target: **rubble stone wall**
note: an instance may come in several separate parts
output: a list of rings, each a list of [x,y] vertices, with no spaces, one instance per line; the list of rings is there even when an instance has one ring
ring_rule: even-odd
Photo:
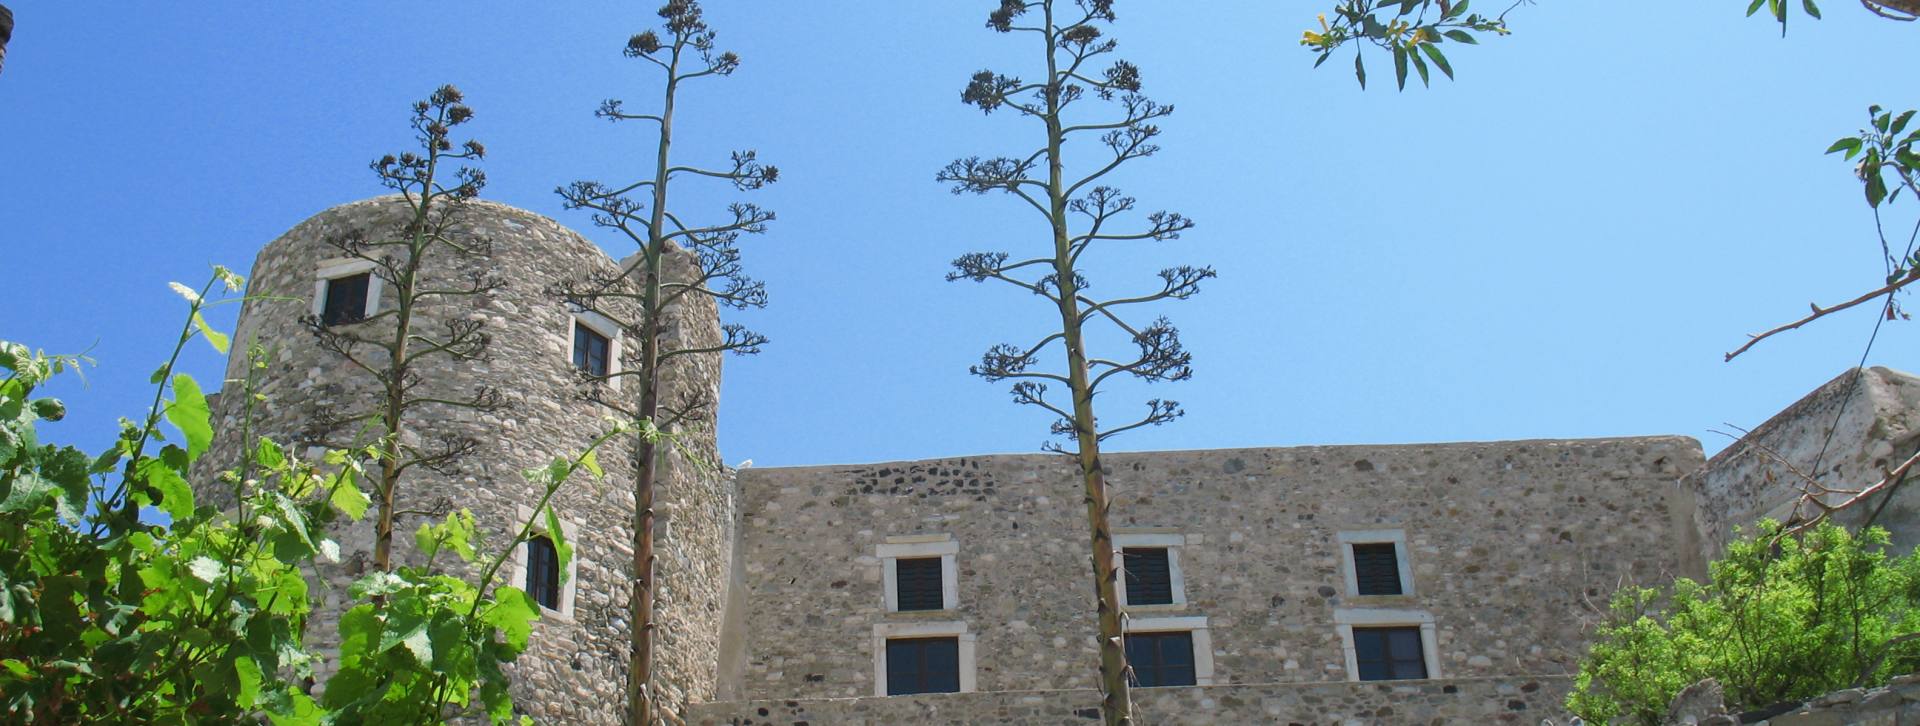
[[[1920,379],[1882,367],[1849,370],[1793,404],[1714,457],[1686,482],[1699,501],[1694,524],[1703,539],[1707,559],[1718,557],[1738,526],[1747,526],[1765,517],[1787,522],[1803,489],[1803,474],[1831,487],[1855,489],[1880,481],[1884,472],[1911,457],[1920,445]],[[1905,552],[1920,544],[1920,487],[1903,487],[1874,521],[1891,531],[1897,551]],[[1882,503],[1878,498],[1842,513],[1838,520],[1851,526],[1860,524]],[[1833,504],[1847,497],[1836,492],[1824,498]]]
[[[480,447],[445,472],[411,469],[398,487],[396,510],[442,511],[470,508],[488,538],[480,550],[495,553],[539,493],[518,472],[581,449],[605,429],[608,409],[581,399],[584,383],[571,366],[572,314],[550,289],[558,281],[617,270],[616,262],[583,237],[540,215],[489,202],[471,202],[461,232],[493,241],[489,257],[434,254],[423,271],[429,286],[461,285],[474,274],[497,276],[504,285],[486,295],[430,301],[417,314],[415,329],[433,334],[448,320],[480,320],[492,340],[485,359],[463,362],[440,357],[426,359],[418,396],[465,398],[481,385],[501,389],[512,407],[493,413],[422,406],[411,443],[429,445],[439,436],[471,437]],[[624,705],[631,561],[631,446],[622,444],[601,453],[608,479],[575,478],[555,498],[557,514],[575,529],[576,593],[572,614],[543,613],[529,650],[511,668],[520,709],[548,723],[617,723]],[[335,353],[322,349],[300,319],[308,314],[319,268],[346,256],[326,239],[360,229],[379,236],[405,220],[408,208],[394,196],[336,206],[302,223],[265,247],[255,262],[236,337],[236,352],[256,341],[270,350],[269,365],[257,382],[267,401],[254,412],[253,431],[307,451],[308,445],[366,443],[368,431],[351,425],[321,431],[316,421],[373,408],[379,384]],[[660,481],[657,682],[672,710],[713,696],[721,613],[734,524],[731,474],[718,466],[710,412],[684,429]],[[369,520],[331,532],[342,546],[342,562],[316,573],[319,607],[309,636],[321,653],[338,646],[331,624],[347,603],[347,585],[370,566],[374,534]],[[716,354],[681,359],[668,373],[669,402],[688,390],[716,397],[721,372]],[[237,460],[244,396],[223,395],[219,402],[220,437],[206,462],[212,470]],[[687,347],[718,341],[717,312],[708,302],[678,309],[674,340]],[[396,556],[413,562],[412,532],[426,517],[408,514],[396,523]],[[244,353],[236,353],[228,368],[228,392],[247,371]],[[385,320],[357,324],[371,333],[392,330]],[[608,396],[630,405],[638,386]],[[637,364],[638,345],[624,349],[628,370]],[[393,287],[387,284],[381,309],[394,307]]]
[[[1686,545],[1673,526],[1674,511],[1690,503],[1677,481],[1702,463],[1699,443],[1681,436],[1592,440],[1215,450],[1107,455],[1117,533],[1179,534],[1185,605],[1131,608],[1131,619],[1206,617],[1214,685],[1345,681],[1350,674],[1336,615],[1425,614],[1433,624],[1438,678],[1571,674],[1586,646],[1585,628],[1620,582],[1659,583],[1680,565]],[[1089,543],[1077,469],[1058,455],[1008,455],[866,465],[741,470],[743,594],[730,617],[741,633],[737,668],[721,691],[743,699],[827,699],[875,695],[877,626],[895,630],[932,622],[962,622],[974,640],[978,691],[1092,689],[1097,677]],[[957,606],[948,612],[888,613],[884,599],[882,543],[944,536],[956,542]],[[1349,596],[1339,532],[1403,529],[1415,590],[1404,596]]]
[[[1400,726],[1404,724],[1478,726],[1505,724],[1533,726],[1547,720],[1565,722],[1561,703],[1572,684],[1568,677],[1485,678],[1377,683],[1294,683],[1142,689],[1134,691],[1135,718],[1145,726],[1168,724],[1283,724],[1303,726]],[[709,703],[694,707],[689,723],[701,726],[893,726],[901,724],[960,726],[988,723],[1033,726],[1100,723],[1098,692],[1091,690],[1015,691],[840,699],[790,700]]]

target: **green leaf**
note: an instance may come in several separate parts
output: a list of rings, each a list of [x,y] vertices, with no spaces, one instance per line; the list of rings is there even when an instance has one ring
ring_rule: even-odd
[[[566,538],[564,531],[553,507],[549,505],[544,510],[544,518],[547,536],[554,543],[558,561],[557,565],[560,576],[560,582],[564,585],[569,569],[568,564],[572,557],[573,550]]]
[[[517,587],[501,587],[495,590],[495,602],[487,609],[482,617],[483,622],[500,629],[505,636],[506,643],[517,651],[526,648],[531,632],[531,623],[538,618],[538,608],[532,597]]]
[[[1901,134],[1905,129],[1916,112],[1913,110],[1909,110],[1902,113],[1895,118],[1888,133],[1895,136]]]
[[[196,311],[191,316],[192,324],[216,351],[223,355],[227,354],[230,346],[230,340],[228,336],[214,329],[205,319],[202,314]]]
[[[1429,70],[1427,64],[1418,53],[1409,52],[1410,59],[1418,73],[1424,86],[1429,86]]]
[[[350,518],[357,521],[363,517],[371,502],[370,497],[358,488],[353,468],[346,468],[337,473],[330,496],[330,503]]]
[[[1408,55],[1404,47],[1396,46],[1393,51],[1396,79],[1397,85],[1399,90],[1404,90],[1408,69]]]
[[[195,504],[191,485],[181,474],[165,464],[161,458],[146,458],[137,465],[136,474],[161,495],[157,506],[177,522],[187,519],[193,514]]]
[[[1366,86],[1366,73],[1364,68],[1362,56],[1356,52],[1355,59],[1355,70],[1359,85],[1364,90]]]
[[[1877,169],[1867,175],[1865,186],[1865,193],[1870,206],[1877,208],[1886,199],[1888,192],[1884,180]]]
[[[1861,140],[1855,137],[1846,137],[1836,141],[1826,150],[1825,154],[1830,154],[1841,151],[1846,151],[1846,158],[1851,159],[1859,150],[1862,144]]]
[[[581,458],[581,464],[597,478],[605,478],[605,474],[598,463],[596,452],[592,451],[587,451]]]
[[[1814,0],[1803,0],[1803,8],[1808,15],[1816,19],[1821,19],[1821,13]]]
[[[1453,79],[1453,72],[1447,59],[1437,46],[1432,44],[1424,44],[1419,47],[1440,69],[1449,79]]]
[[[1477,44],[1477,40],[1471,35],[1463,31],[1457,30],[1449,30],[1444,33],[1444,36],[1455,41],[1470,45]]]
[[[213,434],[210,422],[211,414],[204,396],[197,382],[189,374],[179,373],[173,377],[174,402],[166,407],[165,417],[186,436],[188,444],[189,460],[196,459],[209,448]]]
[[[242,656],[234,660],[238,686],[236,696],[237,705],[244,709],[251,709],[258,700],[260,683],[262,676],[259,666],[250,657]]]
[[[1768,0],[1753,0],[1746,13],[1749,17],[1756,13],[1766,2]]]

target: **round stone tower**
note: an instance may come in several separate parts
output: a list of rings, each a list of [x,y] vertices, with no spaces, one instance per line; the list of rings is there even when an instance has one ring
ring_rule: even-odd
[[[639,351],[610,320],[569,306],[554,291],[565,282],[618,274],[621,266],[582,236],[536,213],[475,200],[466,204],[458,233],[490,242],[485,255],[467,256],[440,247],[421,267],[426,286],[455,289],[483,279],[499,283],[485,294],[427,299],[415,311],[415,330],[445,331],[447,323],[477,325],[490,339],[484,355],[468,361],[437,355],[421,359],[416,396],[462,401],[489,387],[501,393],[506,407],[491,411],[424,405],[412,410],[404,444],[427,449],[470,440],[471,450],[439,466],[408,469],[396,488],[395,561],[413,562],[412,533],[421,523],[462,507],[472,511],[482,532],[481,552],[499,552],[513,526],[526,519],[539,493],[518,472],[581,449],[603,430],[613,411],[583,395],[594,387],[609,402],[632,404],[638,383],[589,383],[575,368],[576,327],[604,336],[605,366],[632,369]],[[353,233],[378,236],[406,223],[410,208],[397,196],[338,205],[307,220],[264,247],[254,264],[227,374],[229,391],[245,373],[248,343],[265,347],[270,363],[255,382],[265,399],[252,413],[251,430],[313,456],[325,445],[366,444],[376,427],[338,422],[377,408],[381,384],[322,341],[302,318],[337,317],[365,295],[368,315],[394,307],[394,290],[376,273],[356,281],[372,265],[345,255],[336,242]],[[543,723],[592,724],[620,722],[627,666],[633,471],[630,441],[600,452],[608,479],[595,482],[583,472],[563,487],[553,503],[576,553],[555,609],[543,611],[527,652],[510,667],[517,706]],[[658,490],[656,685],[669,712],[680,713],[685,703],[712,700],[734,522],[733,478],[717,461],[711,406],[679,427],[673,452],[663,453]],[[341,544],[341,562],[319,566],[309,643],[325,658],[338,651],[333,625],[349,600],[347,585],[370,568],[374,536],[370,521],[341,525],[330,535]],[[694,394],[716,404],[721,367],[717,354],[681,357],[667,371],[666,402]],[[709,300],[672,310],[667,344],[681,348],[712,346],[720,341],[717,312]],[[228,395],[216,402],[219,435],[206,461],[213,467],[229,467],[238,459],[244,396]],[[524,545],[502,571],[503,583],[526,587],[528,558]],[[362,327],[369,338],[392,333],[390,318],[335,324]],[[668,266],[683,275],[692,268],[685,254],[676,253]],[[362,358],[383,354],[361,348]]]

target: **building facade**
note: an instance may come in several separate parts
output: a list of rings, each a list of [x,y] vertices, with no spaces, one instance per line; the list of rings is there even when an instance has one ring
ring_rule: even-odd
[[[1678,436],[1382,446],[1335,446],[1108,454],[1117,542],[1126,565],[1125,610],[1137,705],[1148,723],[1528,723],[1557,718],[1588,637],[1614,589],[1700,574],[1736,524],[1789,507],[1797,492],[1776,471],[1809,456],[1851,481],[1912,454],[1919,387],[1905,374],[1878,369],[1844,374],[1708,463],[1697,440]],[[717,465],[710,417],[682,432],[661,484],[657,674],[670,722],[717,724],[1065,723],[1097,719],[1095,621],[1081,489],[1072,461],[1056,455],[998,455],[859,465],[730,470]],[[429,320],[482,320],[493,339],[489,356],[436,370],[425,386],[452,396],[484,384],[518,392],[507,410],[423,417],[422,435],[463,435],[480,445],[447,471],[409,473],[398,509],[429,513],[469,507],[485,531],[501,532],[526,515],[535,493],[516,473],[588,443],[609,411],[585,398],[579,367],[630,365],[624,330],[570,306],[553,292],[568,276],[620,269],[592,243],[548,219],[497,204],[474,202],[468,225],[493,241],[491,256],[427,268],[444,280],[488,273],[506,284],[482,297],[427,309]],[[631,466],[609,467],[609,480],[565,488],[556,507],[578,554],[514,672],[520,708],[546,723],[618,723],[626,669]],[[316,342],[308,321],[354,285],[331,282],[366,272],[326,240],[348,230],[391,227],[406,211],[393,197],[337,206],[299,225],[260,252],[237,336],[272,350],[251,430],[288,441],[317,441],[313,422],[372,400],[375,385]],[[344,559],[315,573],[330,600],[315,622],[329,622],[371,553],[371,530],[361,524],[339,533]],[[667,372],[673,389],[717,396],[720,361],[711,355]],[[716,311],[696,306],[676,311],[675,340],[690,347],[719,339]],[[542,578],[542,553],[522,548],[511,582]],[[1908,547],[1912,505],[1897,496],[1885,516]],[[227,434],[239,432],[240,396],[219,402]],[[211,464],[234,461],[239,441],[216,441]],[[392,291],[370,283],[362,293],[372,313]],[[331,635],[314,633],[323,654]]]

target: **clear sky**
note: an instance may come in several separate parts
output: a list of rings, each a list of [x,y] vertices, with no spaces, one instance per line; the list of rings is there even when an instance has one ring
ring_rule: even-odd
[[[1864,123],[1866,105],[1914,106],[1910,59],[1920,31],[1834,1],[1820,23],[1797,17],[1789,37],[1733,0],[1544,3],[1515,11],[1516,35],[1475,48],[1447,46],[1460,80],[1396,94],[1378,58],[1370,91],[1357,88],[1344,58],[1316,71],[1296,40],[1328,2],[1124,2],[1112,32],[1156,99],[1176,104],[1159,157],[1131,164],[1114,180],[1146,208],[1179,210],[1200,222],[1182,241],[1114,249],[1100,291],[1119,292],[1167,264],[1214,264],[1221,277],[1197,298],[1167,307],[1196,357],[1194,380],[1151,391],[1185,403],[1185,420],[1113,440],[1125,450],[1683,434],[1716,451],[1728,442],[1710,430],[1754,425],[1857,361],[1875,320],[1867,309],[1835,317],[1721,363],[1746,335],[1873,287],[1882,274],[1871,216],[1845,164],[1820,152]],[[603,97],[649,109],[659,86],[649,66],[619,57],[627,36],[653,26],[655,2],[106,2],[7,0],[18,19],[0,87],[0,337],[57,352],[89,352],[100,367],[55,389],[76,413],[50,435],[97,447],[151,395],[145,378],[167,352],[182,308],[165,283],[203,280],[211,262],[246,270],[259,247],[323,208],[380,193],[365,163],[408,144],[407,105],[445,82],[460,86],[478,115],[467,128],[489,148],[487,198],[554,216],[621,256],[632,251],[562,207],[551,189],[572,179],[635,177],[651,163],[644,128],[591,118]],[[727,360],[720,434],[726,460],[793,466],[1035,450],[1048,418],[964,371],[989,344],[1033,337],[1052,313],[1035,298],[1001,287],[941,281],[949,260],[965,251],[1038,249],[1047,233],[1014,199],[950,195],[932,176],[955,156],[1023,152],[1036,142],[1029,123],[961,105],[960,87],[979,68],[1031,74],[1034,49],[982,27],[992,2],[708,1],[708,20],[745,63],[733,78],[698,84],[683,94],[676,150],[687,161],[724,159],[726,149],[753,148],[782,169],[782,182],[750,197],[780,214],[770,234],[745,241],[748,268],[770,285],[771,307],[733,317],[774,338],[761,356]],[[1886,328],[1868,362],[1909,368],[1920,339],[1908,322]],[[719,213],[737,192],[676,190],[682,214]],[[198,343],[185,363],[203,382],[219,378],[221,363]],[[1887,221],[1910,229],[1913,208],[1905,199]],[[1119,397],[1105,403],[1115,421],[1138,405]]]

